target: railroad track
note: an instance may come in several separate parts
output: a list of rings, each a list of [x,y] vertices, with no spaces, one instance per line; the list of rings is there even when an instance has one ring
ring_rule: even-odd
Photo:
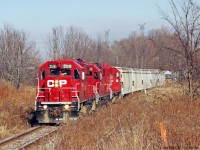
[[[0,142],[0,150],[19,150],[24,149],[30,146],[34,143],[45,137],[50,134],[58,130],[58,127],[52,126],[39,126],[30,129],[22,133],[6,139],[1,141]]]

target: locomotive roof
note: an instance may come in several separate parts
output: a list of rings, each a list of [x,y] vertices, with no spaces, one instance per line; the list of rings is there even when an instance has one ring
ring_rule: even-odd
[[[61,64],[66,63],[70,63],[74,64],[79,67],[82,68],[84,67],[80,65],[82,64],[79,64],[76,60],[68,59],[64,60],[60,59],[58,60],[56,60],[48,61],[42,65],[47,64],[53,64],[57,63],[55,64],[59,63],[63,63]]]

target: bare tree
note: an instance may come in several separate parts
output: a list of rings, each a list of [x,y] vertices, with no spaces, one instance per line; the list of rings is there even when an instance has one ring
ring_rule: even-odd
[[[149,41],[151,41],[153,47],[151,48],[155,50],[153,58],[157,62],[153,62],[155,63],[155,67],[160,69],[163,70],[172,70],[177,71],[183,69],[183,65],[182,58],[179,54],[174,51],[169,51],[168,48],[170,44],[170,47],[177,48],[177,43],[173,42],[175,41],[170,39],[174,39],[174,35],[172,31],[171,33],[166,27],[162,27],[161,29],[151,30],[148,37]]]
[[[174,34],[173,41],[177,41],[175,43],[179,45],[175,47],[168,46],[164,48],[166,48],[170,51],[176,52],[178,54],[184,59],[185,59],[186,64],[186,68],[188,76],[187,75],[188,81],[188,89],[189,93],[193,93],[194,89],[193,88],[193,81],[194,73],[197,68],[195,61],[195,56],[199,53],[200,49],[200,7],[192,0],[182,0],[182,1],[178,3],[177,1],[170,0],[172,14],[168,14],[163,11],[160,9],[161,14],[164,20],[166,20],[169,24],[174,30]]]
[[[18,89],[20,85],[20,84],[24,82],[28,82],[25,80],[29,80],[32,78],[34,74],[32,70],[30,70],[30,69],[35,67],[35,63],[38,61],[33,61],[36,59],[37,55],[35,49],[35,44],[34,42],[30,42],[28,41],[28,37],[26,32],[17,30],[8,25],[5,25],[3,29],[0,30],[0,58],[1,56],[0,63],[0,67],[1,71],[0,72],[0,77],[4,79],[8,80],[15,84]],[[29,76],[32,71],[32,76]]]
[[[96,56],[96,62],[99,63],[102,55],[102,50],[103,46],[102,39],[100,33],[99,33],[97,38],[96,47],[96,54],[97,58]]]
[[[61,26],[60,26],[52,29],[53,32],[54,33],[49,35],[47,44],[49,49],[49,55],[51,59],[66,58],[87,58],[87,55],[93,43],[91,42],[93,42],[86,33],[81,30],[80,28],[72,26],[65,28]]]
[[[115,57],[115,63],[117,60],[117,65],[129,67],[138,68],[153,68],[154,66],[153,61],[154,63],[154,58],[155,52],[153,47],[152,49],[152,45],[147,36],[142,35],[138,35],[138,34],[134,32],[126,39],[123,39],[119,41],[115,41],[112,46],[112,48],[111,46],[113,54]],[[120,61],[120,62],[118,61],[119,59]]]
[[[86,33],[82,31],[83,30],[77,27],[71,26],[66,29],[65,40],[65,53],[67,57],[72,58],[80,58],[87,59],[87,55],[89,51],[93,41],[89,37]]]
[[[63,50],[64,52],[64,40],[65,36],[64,29],[62,26],[57,26],[59,27],[52,28],[52,34],[49,34],[47,44],[49,51],[48,53],[50,58],[55,59],[53,60],[60,58],[62,54],[61,54]]]

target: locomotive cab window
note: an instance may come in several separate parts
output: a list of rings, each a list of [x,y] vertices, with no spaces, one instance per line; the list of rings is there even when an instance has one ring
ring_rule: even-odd
[[[61,71],[61,75],[66,76],[71,75],[71,70],[69,69],[62,69]]]
[[[50,69],[50,75],[54,76],[58,76],[59,74],[59,69]]]
[[[88,76],[92,76],[92,71],[93,69],[92,68],[88,68],[88,72],[89,72]]]
[[[80,79],[80,74],[78,70],[76,68],[74,71],[74,79]]]
[[[89,71],[89,76],[92,76],[92,71]]]
[[[41,79],[44,80],[46,76],[46,70],[42,70],[41,73]]]
[[[98,72],[94,72],[94,79],[98,79],[99,77],[98,76]]]

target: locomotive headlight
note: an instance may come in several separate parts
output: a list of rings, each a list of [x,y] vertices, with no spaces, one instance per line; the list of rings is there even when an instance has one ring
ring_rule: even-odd
[[[70,107],[69,105],[64,105],[64,109],[68,110]]]
[[[47,109],[47,105],[43,105],[43,109],[46,110]]]

